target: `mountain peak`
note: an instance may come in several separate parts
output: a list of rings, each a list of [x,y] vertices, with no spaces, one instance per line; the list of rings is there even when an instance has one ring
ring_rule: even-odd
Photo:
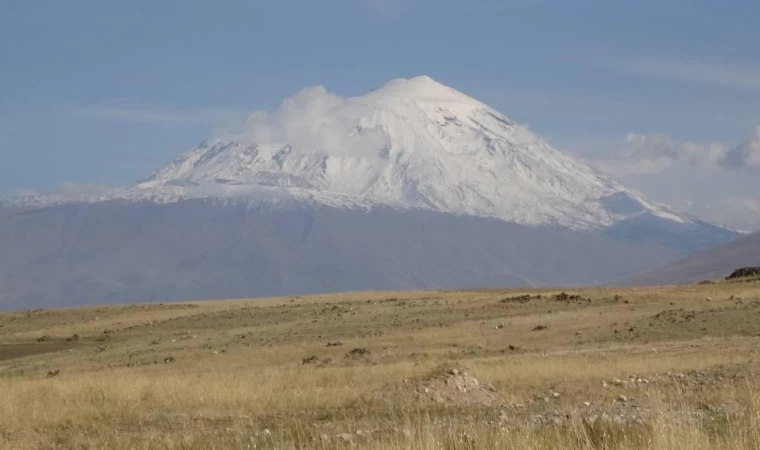
[[[426,75],[423,75],[407,79],[400,78],[389,81],[380,88],[372,92],[371,96],[376,97],[380,96],[385,97],[399,98],[412,101],[439,101],[443,102],[454,101],[479,103],[474,99],[452,88],[438,82],[432,78]]]
[[[406,89],[411,91],[417,89],[428,89],[451,90],[453,89],[438,82],[429,76],[425,75],[422,75],[410,78],[399,78],[393,79],[385,83],[380,89],[384,89],[399,88]]]

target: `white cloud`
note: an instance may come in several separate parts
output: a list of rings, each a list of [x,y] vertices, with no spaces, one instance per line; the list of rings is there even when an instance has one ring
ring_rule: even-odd
[[[702,84],[747,91],[760,91],[760,66],[730,62],[718,62],[712,63],[696,61],[679,61],[647,59],[613,62],[612,68],[621,72],[645,75],[656,77],[673,79],[685,82]]]
[[[629,134],[624,145],[610,156],[588,161],[601,170],[621,179],[632,187],[640,190],[653,199],[670,205],[713,223],[747,231],[760,230],[760,178],[756,176],[760,171],[760,126],[753,138],[748,142],[732,149],[721,143],[711,143],[705,144],[680,141],[666,135],[651,135]]]
[[[719,143],[700,144],[678,141],[666,135],[645,135],[632,133],[627,136],[625,146],[611,158],[593,161],[593,164],[602,170],[616,176],[622,177],[660,173],[674,166],[679,165],[693,167],[717,167],[724,158],[727,150],[723,144]]]
[[[364,153],[363,159],[377,154],[377,150],[389,145],[389,138],[381,128],[362,128],[349,117],[344,118],[330,112],[345,106],[350,100],[329,92],[324,87],[318,86],[301,90],[294,96],[282,102],[278,110],[273,113],[257,112],[249,116],[245,133],[237,138],[248,142],[262,144],[287,143],[295,147],[309,149],[317,153],[330,154],[338,149],[342,155]],[[358,107],[362,105],[348,105]]]
[[[611,157],[592,161],[599,169],[619,177],[656,174],[677,166],[696,168],[721,168],[729,170],[744,170],[753,171],[760,170],[760,127],[758,127],[753,138],[748,142],[732,149],[724,144],[717,142],[703,144],[679,141],[663,134],[655,135],[629,134],[626,139],[626,145]]]
[[[721,163],[724,167],[731,168],[743,168],[760,171],[760,126],[755,129],[755,136],[750,141],[739,146],[727,152]]]

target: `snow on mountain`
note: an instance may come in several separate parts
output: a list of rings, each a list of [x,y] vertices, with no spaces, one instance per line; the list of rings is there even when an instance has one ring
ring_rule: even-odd
[[[244,134],[206,141],[135,185],[97,196],[27,198],[23,201],[35,203],[77,201],[88,202],[118,199],[170,202],[188,198],[235,197],[258,199],[295,199],[338,206],[365,207],[384,205],[401,208],[423,208],[441,212],[498,218],[526,225],[556,224],[578,229],[601,228],[644,214],[687,224],[695,220],[644,198],[556,149],[489,106],[424,76],[411,79],[397,79],[361,97],[342,98],[319,87],[307,89],[285,101],[276,112],[252,114]]]

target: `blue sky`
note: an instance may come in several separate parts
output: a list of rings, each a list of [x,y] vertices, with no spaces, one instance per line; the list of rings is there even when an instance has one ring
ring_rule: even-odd
[[[753,167],[725,168],[708,157],[692,157],[715,142],[726,150],[751,138],[760,121],[760,2],[747,0],[720,2],[712,0],[469,0],[281,0],[277,1],[231,0],[0,0],[0,193],[10,195],[20,189],[47,190],[66,182],[115,185],[132,183],[209,135],[235,126],[249,111],[275,108],[280,101],[304,87],[319,84],[342,95],[358,95],[393,78],[425,74],[488,103],[547,138],[560,149],[604,166],[625,182],[656,198],[716,220],[731,216],[734,226],[760,227],[760,171]],[[632,133],[644,138],[626,140]]]

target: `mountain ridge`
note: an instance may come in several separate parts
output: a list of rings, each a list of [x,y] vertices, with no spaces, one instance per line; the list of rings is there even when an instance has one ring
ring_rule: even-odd
[[[683,284],[707,280],[722,279],[741,267],[760,266],[760,232],[756,232],[732,241],[698,252],[694,253],[662,266],[644,272],[635,276],[622,279],[623,284],[630,285],[650,285]]]

